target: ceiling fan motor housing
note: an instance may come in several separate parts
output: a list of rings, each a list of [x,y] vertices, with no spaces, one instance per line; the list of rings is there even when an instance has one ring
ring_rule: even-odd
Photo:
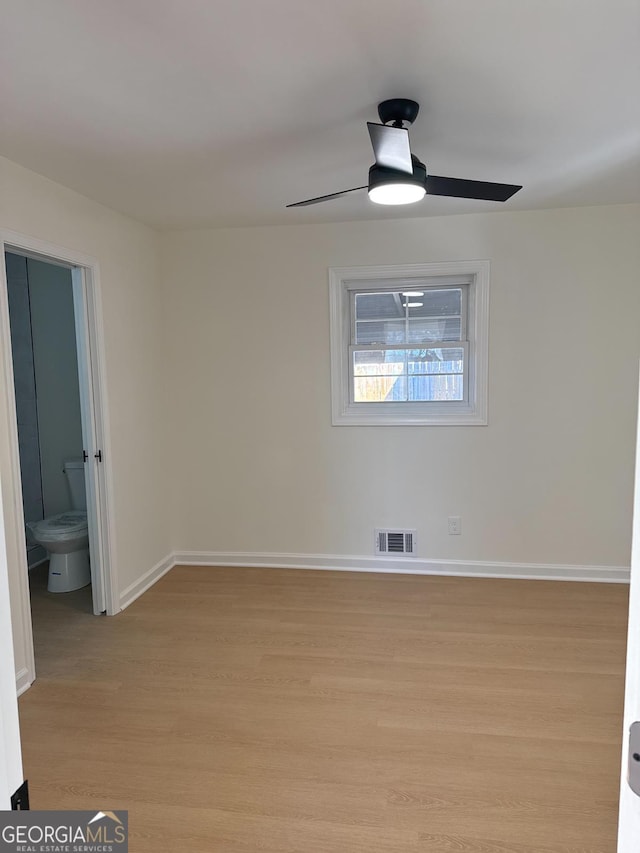
[[[386,168],[375,164],[370,167],[369,172],[369,182],[368,187],[369,191],[378,186],[392,183],[394,184],[403,183],[421,186],[426,189],[427,172],[426,167],[415,155],[412,155],[413,171],[412,175],[398,170]]]
[[[403,127],[404,123],[411,124],[415,121],[419,111],[419,104],[412,100],[400,98],[395,98],[381,102],[378,106],[378,113],[381,121],[384,125],[393,122],[396,127]]]

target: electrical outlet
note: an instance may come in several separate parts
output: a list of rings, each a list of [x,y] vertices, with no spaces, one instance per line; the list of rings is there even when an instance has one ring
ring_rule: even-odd
[[[461,535],[462,531],[461,518],[460,516],[448,516],[448,531],[449,535]]]

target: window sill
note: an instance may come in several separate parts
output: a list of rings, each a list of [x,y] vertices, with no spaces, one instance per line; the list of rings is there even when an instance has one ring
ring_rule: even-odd
[[[425,412],[423,408],[413,413],[407,410],[406,405],[399,411],[388,410],[366,411],[349,408],[343,411],[333,413],[332,422],[334,426],[480,426],[485,426],[489,423],[486,414],[475,410],[469,407],[461,407],[454,411]]]

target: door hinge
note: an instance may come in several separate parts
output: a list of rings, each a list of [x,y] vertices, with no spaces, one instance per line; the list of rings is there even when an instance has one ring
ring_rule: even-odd
[[[29,799],[28,780],[25,780],[22,784],[11,797],[11,810],[30,810]]]
[[[628,783],[633,792],[640,797],[640,720],[632,724],[630,728],[629,741],[628,774]]]

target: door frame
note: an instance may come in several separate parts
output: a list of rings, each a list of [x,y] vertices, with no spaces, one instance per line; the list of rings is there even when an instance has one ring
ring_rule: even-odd
[[[10,809],[10,797],[23,782],[20,731],[16,687],[15,661],[13,650],[12,617],[10,604],[7,556],[5,545],[5,535],[2,496],[0,489],[0,647],[2,651],[0,658],[0,810]]]
[[[626,664],[621,766],[617,853],[637,853],[640,834],[640,798],[631,791],[627,781],[629,746],[629,730],[632,723],[640,719],[640,389],[639,392],[639,413],[637,425],[634,495],[633,525]]]
[[[10,479],[4,494],[12,497],[11,513],[4,512],[5,528],[11,529],[14,553],[8,555],[13,566],[19,601],[19,613],[12,613],[13,624],[22,634],[27,659],[18,679],[19,694],[28,688],[35,678],[35,670],[20,468],[6,273],[4,258],[7,251],[71,269],[72,275],[84,444],[89,458],[84,470],[87,486],[87,507],[92,553],[92,576],[95,613],[115,614],[120,610],[118,585],[113,556],[114,539],[112,478],[108,412],[99,265],[96,259],[82,253],[9,230],[0,229],[0,251],[2,259],[0,277],[0,352],[4,366],[3,382],[8,425],[8,441],[10,453]],[[99,463],[93,454],[102,450],[102,459]]]

